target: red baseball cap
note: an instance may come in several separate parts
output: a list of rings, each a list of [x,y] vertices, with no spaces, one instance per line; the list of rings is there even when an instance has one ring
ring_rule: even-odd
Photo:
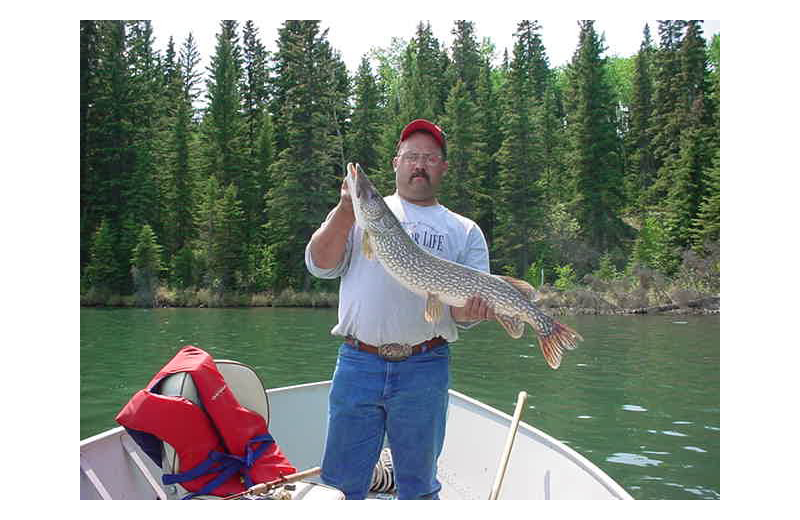
[[[425,119],[416,119],[407,124],[402,130],[398,144],[406,139],[415,132],[420,131],[426,132],[433,136],[433,137],[443,149],[446,147],[446,135],[439,126]]]

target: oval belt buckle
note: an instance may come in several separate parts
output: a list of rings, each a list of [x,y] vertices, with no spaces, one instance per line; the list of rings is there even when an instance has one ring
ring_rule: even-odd
[[[411,345],[394,343],[380,345],[378,348],[378,355],[385,360],[393,362],[402,361],[411,356],[413,348]]]

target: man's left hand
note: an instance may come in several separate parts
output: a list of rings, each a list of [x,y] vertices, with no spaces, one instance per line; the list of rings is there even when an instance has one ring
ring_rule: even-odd
[[[494,310],[487,300],[486,300],[477,295],[468,298],[463,308],[452,308],[453,318],[459,322],[473,322],[485,320],[495,320],[495,315]]]

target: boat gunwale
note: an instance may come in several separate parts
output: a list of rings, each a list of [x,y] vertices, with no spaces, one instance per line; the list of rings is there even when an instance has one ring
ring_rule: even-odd
[[[627,500],[633,498],[625,489],[594,463],[561,441],[524,421],[520,421],[518,434],[524,432],[527,436],[543,444],[569,459],[587,473],[591,475],[613,495],[620,499]],[[503,419],[503,424],[510,424],[513,419],[511,415],[450,388],[449,394],[493,415],[494,417]]]
[[[520,433],[531,439],[542,444],[570,460],[586,473],[590,475],[613,496],[622,500],[633,500],[632,496],[619,484],[600,468],[585,457],[567,445],[541,430],[523,421],[519,421],[519,435]],[[451,388],[448,392],[450,396],[484,412],[483,418],[495,421],[508,426],[512,420],[511,415]],[[123,426],[117,426],[81,440],[80,444],[81,450],[94,443],[120,435],[125,432]],[[310,389],[331,385],[331,380],[322,381],[265,389],[266,395],[304,389]]]

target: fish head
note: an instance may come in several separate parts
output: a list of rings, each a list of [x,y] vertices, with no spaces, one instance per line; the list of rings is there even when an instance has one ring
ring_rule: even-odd
[[[388,210],[382,196],[374,186],[359,164],[348,164],[348,173],[346,180],[352,201],[357,223],[364,229],[374,228],[374,224],[382,219]]]

